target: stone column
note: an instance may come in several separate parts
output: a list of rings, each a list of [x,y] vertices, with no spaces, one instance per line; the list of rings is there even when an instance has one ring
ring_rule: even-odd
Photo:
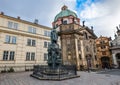
[[[115,57],[116,54],[112,54],[113,60],[113,64],[117,65],[118,66],[116,58],[116,55]]]
[[[76,52],[76,60],[77,68],[79,71],[80,68],[79,62],[79,58],[78,54],[79,56],[78,49],[78,42],[76,38],[75,40],[75,46],[76,50],[75,48]]]

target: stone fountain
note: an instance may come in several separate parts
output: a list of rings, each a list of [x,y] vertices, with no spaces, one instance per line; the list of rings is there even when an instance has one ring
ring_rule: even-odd
[[[49,65],[35,65],[33,70],[33,74],[31,74],[31,76],[41,80],[63,80],[72,78],[81,77],[77,75],[77,73],[76,66],[74,65],[62,65],[62,61],[60,49],[58,43],[57,45],[58,38],[58,34],[55,28],[53,28],[51,32],[51,43],[48,47],[48,57],[47,64]]]

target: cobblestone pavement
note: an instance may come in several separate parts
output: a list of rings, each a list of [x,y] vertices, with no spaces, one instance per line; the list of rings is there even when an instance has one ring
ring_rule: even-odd
[[[101,74],[97,74],[94,72],[86,73],[88,72],[79,72],[77,73],[81,76],[79,78],[69,79],[70,80],[56,81],[51,81],[39,80],[32,77],[30,77],[30,74],[33,72],[23,72],[19,73],[12,73],[0,74],[0,85],[120,85],[120,74],[119,76],[117,75]]]

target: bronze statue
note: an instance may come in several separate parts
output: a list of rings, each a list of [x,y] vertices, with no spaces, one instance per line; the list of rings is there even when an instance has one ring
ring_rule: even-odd
[[[56,29],[54,28],[51,32],[51,43],[48,47],[48,61],[47,62],[49,67],[56,68],[61,65],[61,61],[62,63],[61,59],[59,45],[57,43],[58,39],[58,35]]]

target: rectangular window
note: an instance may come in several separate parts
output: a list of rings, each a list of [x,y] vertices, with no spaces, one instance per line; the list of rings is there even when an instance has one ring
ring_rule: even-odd
[[[27,45],[30,46],[36,46],[36,40],[28,39],[27,41]]]
[[[52,43],[48,42],[48,46],[50,46],[50,44]]]
[[[14,29],[18,29],[18,23],[14,23]]]
[[[12,43],[15,44],[16,44],[16,37],[14,35],[12,38]]]
[[[15,52],[13,51],[8,52],[10,51],[4,51],[3,54],[3,60],[14,60]]]
[[[8,21],[8,28],[13,28],[12,25],[13,27],[13,22]]]
[[[50,37],[51,36],[51,32],[48,31],[48,37]]]
[[[28,39],[27,41],[27,45],[30,46],[31,46],[31,39]]]
[[[47,48],[47,42],[44,42],[44,47]]]
[[[14,53],[14,51],[10,51],[10,55],[9,60],[14,60],[15,51]]]
[[[44,35],[47,36],[47,31],[44,31]]]
[[[45,30],[44,32],[44,36],[50,37],[51,36],[51,32]]]
[[[46,53],[44,53],[44,61],[47,61],[48,57],[48,54]]]
[[[26,60],[29,61],[30,59],[30,52],[27,52],[26,55]]]
[[[36,28],[33,28],[33,33],[36,34]]]
[[[34,40],[32,40],[32,46],[36,46],[36,41]]]
[[[28,32],[32,33],[32,27],[29,27],[28,30]]]
[[[35,60],[35,53],[31,53],[31,59],[32,61]]]
[[[36,28],[30,27],[28,27],[28,32],[36,34]]]
[[[4,51],[3,54],[3,60],[8,60],[8,54],[9,52],[8,51]]]
[[[5,42],[7,43],[16,44],[16,38],[17,37],[13,36],[6,35]]]
[[[13,23],[15,22],[8,21],[8,28],[17,29],[18,29],[18,23]]]
[[[10,43],[10,38],[12,38],[8,35],[6,35],[5,43],[6,41],[6,43]]]

